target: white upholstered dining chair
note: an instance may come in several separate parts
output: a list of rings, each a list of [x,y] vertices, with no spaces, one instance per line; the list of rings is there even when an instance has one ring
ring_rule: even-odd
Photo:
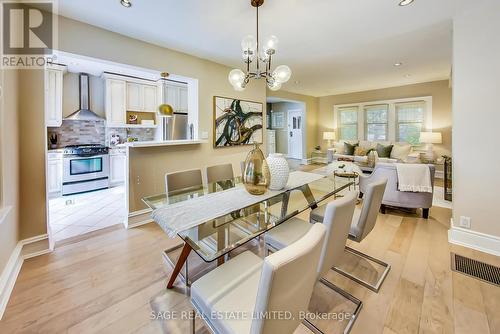
[[[357,192],[353,191],[349,191],[345,196],[328,203],[324,205],[324,217],[322,222],[327,231],[322,249],[318,270],[320,282],[349,300],[355,304],[355,309],[350,320],[345,329],[344,333],[348,333],[352,327],[362,307],[362,302],[347,292],[336,286],[324,278],[329,270],[338,265],[342,257],[348,236],[355,207],[357,198]],[[276,227],[265,234],[265,240],[266,248],[275,251],[286,247],[309,231],[314,224],[312,224],[299,218],[294,217]],[[320,332],[322,331],[306,318],[304,324],[314,332]]]
[[[193,283],[191,287],[191,303],[214,333],[249,333],[282,334],[293,333],[300,323],[300,312],[306,312],[317,277],[317,268],[326,231],[325,225],[315,223],[304,236],[289,246],[263,259],[249,251],[244,252],[213,270]],[[277,317],[265,317],[265,315],[283,315],[282,311],[290,312],[292,318],[281,319]],[[194,333],[195,325],[193,316],[192,330]],[[234,313],[240,317],[227,316]]]
[[[234,174],[232,165],[233,164],[229,163],[228,164],[224,164],[212,166],[207,167],[206,169],[207,183],[211,183],[220,181],[229,180],[234,178]]]
[[[202,174],[200,169],[194,169],[192,170],[188,170],[176,172],[169,173],[165,174],[165,187],[166,193],[170,193],[175,192],[179,190],[190,188],[203,187]]]
[[[374,181],[366,186],[363,203],[361,209],[356,208],[353,217],[348,238],[359,243],[372,231],[376,224],[378,213],[380,209],[387,181],[386,177]],[[354,249],[350,247],[346,246],[345,250],[354,255],[376,263],[384,268],[384,270],[375,284],[371,284],[337,267],[332,268],[336,271],[375,292],[378,292],[390,269],[390,265],[384,262]],[[320,206],[310,212],[310,222],[314,223],[323,221],[326,211],[326,206]]]

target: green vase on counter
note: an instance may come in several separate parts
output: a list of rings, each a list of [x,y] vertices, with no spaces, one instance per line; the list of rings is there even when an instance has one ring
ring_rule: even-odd
[[[246,189],[250,194],[255,195],[260,195],[264,194],[269,186],[270,182],[270,173],[268,165],[262,151],[260,149],[258,143],[254,142],[254,148],[249,153],[246,158],[245,162],[245,166],[243,176],[243,183]]]

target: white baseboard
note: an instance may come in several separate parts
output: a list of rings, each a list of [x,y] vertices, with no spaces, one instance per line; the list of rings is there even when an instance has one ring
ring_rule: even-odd
[[[149,209],[145,209],[136,211],[129,213],[127,227],[128,229],[136,227],[147,224],[153,222],[151,215],[152,210],[148,208]]]
[[[46,234],[41,235],[26,239],[20,240],[12,252],[6,265],[0,277],[0,320],[1,320],[21,268],[24,260],[40,255],[45,254],[52,250],[49,248],[48,235]]]
[[[449,242],[458,245],[474,249],[483,252],[497,256],[500,256],[500,238],[495,236],[489,235],[482,233],[462,228],[453,226],[453,222],[451,227],[448,231],[448,238]]]
[[[306,158],[308,159],[302,159],[301,162],[302,165],[310,165],[312,161],[312,159],[310,158]]]

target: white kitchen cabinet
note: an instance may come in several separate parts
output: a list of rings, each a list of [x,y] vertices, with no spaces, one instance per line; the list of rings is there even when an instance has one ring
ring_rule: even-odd
[[[126,93],[127,97],[127,106],[126,110],[131,111],[142,111],[143,105],[142,89],[142,85],[135,83],[127,82],[127,89]]]
[[[126,154],[121,152],[117,153],[111,153],[109,157],[110,157],[110,171],[109,180],[110,186],[115,186],[124,183],[126,175]]]
[[[149,112],[156,112],[157,106],[157,87],[152,85],[148,85],[130,82],[127,82],[127,104],[126,111]]]
[[[188,91],[187,87],[179,87],[179,112],[188,112]]]
[[[142,85],[141,89],[143,98],[143,106],[142,111],[147,112],[156,112],[157,108],[158,108],[157,97],[157,88],[156,86],[146,85]]]
[[[46,126],[51,127],[60,127],[62,124],[62,108],[63,86],[63,70],[50,68],[45,69],[45,76],[44,81],[45,87],[45,120]]]
[[[63,160],[61,154],[60,158],[49,158],[47,161],[47,175],[48,189],[49,197],[54,197],[60,195],[62,192],[62,188],[63,166]]]
[[[106,113],[106,126],[120,126],[126,124],[126,108],[127,100],[126,93],[127,89],[125,80],[110,79],[106,79],[106,103],[105,107]]]
[[[188,90],[187,85],[183,84],[173,83],[168,82],[166,86],[166,93],[164,93],[165,98],[167,103],[171,105],[175,112],[179,112],[188,113]]]

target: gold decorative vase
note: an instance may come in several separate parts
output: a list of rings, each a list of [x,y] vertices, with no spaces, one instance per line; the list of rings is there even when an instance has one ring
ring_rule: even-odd
[[[264,194],[269,186],[270,182],[270,173],[268,165],[262,151],[259,148],[259,144],[254,142],[254,147],[247,156],[245,161],[245,165],[243,175],[243,182],[246,189],[250,194],[255,195],[259,195]]]

